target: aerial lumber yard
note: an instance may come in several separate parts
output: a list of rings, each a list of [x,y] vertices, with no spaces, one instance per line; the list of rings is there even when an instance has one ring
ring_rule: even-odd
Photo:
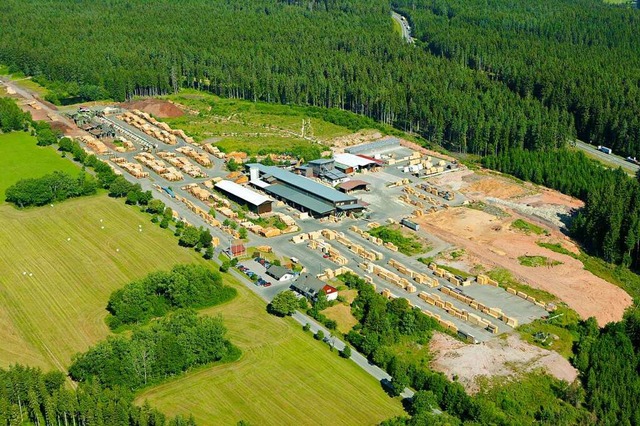
[[[636,2],[524,0],[450,0],[443,2],[396,0],[268,1],[185,0],[178,3],[157,1],[59,2],[5,0],[0,22],[0,280],[0,425],[386,425],[640,425],[640,274],[640,155],[639,60],[640,16]]]

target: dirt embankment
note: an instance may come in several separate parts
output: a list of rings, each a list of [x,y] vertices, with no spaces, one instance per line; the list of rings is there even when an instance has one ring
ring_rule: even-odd
[[[511,335],[504,339],[492,339],[484,344],[472,345],[462,343],[444,334],[435,333],[430,343],[430,348],[435,356],[431,364],[432,368],[445,374],[450,378],[457,376],[458,380],[470,394],[479,391],[478,378],[483,377],[516,377],[521,374],[535,370],[542,369],[557,378],[571,383],[577,378],[578,372],[567,360],[557,353],[531,345],[523,341],[516,335]]]
[[[136,109],[147,113],[159,118],[173,118],[182,116],[184,113],[180,108],[170,101],[149,98],[147,99],[132,101],[121,104],[122,107],[128,109]]]

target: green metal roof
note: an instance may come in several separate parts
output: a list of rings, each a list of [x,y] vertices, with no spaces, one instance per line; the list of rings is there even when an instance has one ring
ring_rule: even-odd
[[[266,166],[258,163],[256,164],[247,164],[246,167],[251,168],[256,167],[264,174],[269,175],[290,186],[306,191],[332,203],[347,202],[355,202],[355,198],[340,192],[334,189],[307,178],[273,166]]]
[[[294,203],[304,207],[318,214],[324,215],[334,211],[334,207],[331,205],[309,196],[292,188],[278,184],[272,185],[265,188],[265,191],[270,194],[286,199]]]

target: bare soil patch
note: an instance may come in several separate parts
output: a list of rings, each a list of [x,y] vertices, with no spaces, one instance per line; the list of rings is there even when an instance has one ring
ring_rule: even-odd
[[[150,98],[146,99],[133,101],[121,104],[122,107],[129,109],[136,109],[150,114],[159,118],[173,118],[182,116],[184,113],[180,108],[170,101]]]
[[[571,383],[577,378],[578,372],[569,362],[558,353],[537,347],[523,341],[516,335],[510,335],[505,339],[492,339],[484,344],[472,345],[462,343],[442,333],[435,333],[430,343],[430,348],[434,356],[431,364],[432,368],[445,374],[450,378],[455,375],[468,392],[473,394],[479,390],[478,381],[479,377],[510,377],[515,378],[524,373],[539,369],[543,369],[553,376]]]
[[[508,199],[520,197],[529,193],[524,187],[506,179],[487,176],[483,176],[483,177],[467,185],[467,187],[462,190],[462,192],[471,196],[475,195],[481,198],[487,196]]]
[[[625,309],[631,304],[632,299],[624,290],[592,274],[584,268],[582,262],[567,255],[553,252],[537,245],[536,241],[543,239],[541,236],[524,234],[511,229],[510,224],[519,217],[514,211],[509,211],[513,217],[499,218],[478,210],[461,207],[456,209],[445,210],[416,219],[423,229],[465,250],[469,257],[488,268],[501,267],[511,271],[515,277],[532,287],[544,290],[558,297],[584,318],[594,316],[600,325],[621,319]],[[518,256],[544,256],[563,263],[549,268],[545,267],[531,268],[520,264]],[[543,226],[550,231],[550,236],[543,238],[553,242],[566,242],[566,237],[556,230]]]

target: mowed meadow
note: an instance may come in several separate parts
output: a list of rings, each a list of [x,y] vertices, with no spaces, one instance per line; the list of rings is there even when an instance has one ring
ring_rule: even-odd
[[[0,367],[18,363],[64,370],[69,366],[72,355],[89,347],[107,336],[109,332],[104,320],[107,313],[105,309],[110,293],[128,282],[141,277],[154,270],[171,268],[173,264],[200,261],[200,256],[193,251],[179,247],[171,232],[150,223],[147,216],[118,200],[110,199],[105,194],[66,201],[56,205],[20,211],[7,203],[0,205],[0,313]]]
[[[36,146],[36,138],[24,132],[14,132],[0,135],[0,203],[4,202],[6,189],[21,179],[39,177],[57,171],[62,171],[76,176],[80,172],[80,168],[70,161],[61,157],[53,147],[42,147]]]
[[[255,425],[366,425],[377,424],[385,419],[404,414],[398,398],[392,399],[384,392],[379,382],[351,361],[340,358],[337,352],[331,352],[325,343],[314,340],[311,334],[303,331],[301,326],[290,318],[282,319],[266,313],[264,302],[235,279],[228,279],[227,283],[238,289],[238,297],[228,303],[204,310],[202,314],[222,316],[231,341],[242,349],[243,354],[239,361],[194,371],[184,376],[142,392],[137,399],[139,405],[146,401],[169,415],[192,413],[199,425],[234,425],[241,419]]]

